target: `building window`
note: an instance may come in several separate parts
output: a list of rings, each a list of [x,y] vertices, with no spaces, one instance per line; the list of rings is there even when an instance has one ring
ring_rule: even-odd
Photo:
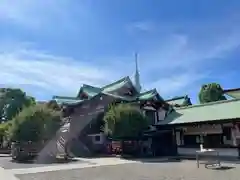
[[[95,138],[95,142],[99,142],[101,138],[100,139],[100,135],[96,135]]]

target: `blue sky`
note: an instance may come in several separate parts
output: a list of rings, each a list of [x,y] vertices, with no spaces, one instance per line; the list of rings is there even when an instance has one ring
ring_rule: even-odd
[[[101,0],[97,1],[93,0],[53,0],[49,1],[39,0],[1,0],[0,5],[0,86],[19,87],[41,100],[49,99],[54,95],[75,96],[80,86],[84,83],[100,86],[116,80],[127,75],[132,76],[134,72],[134,52],[138,51],[141,80],[144,91],[155,87],[164,98],[188,94],[196,101],[198,91],[203,83],[218,82],[225,88],[235,88],[240,87],[239,75],[240,37],[240,1],[234,0],[230,1],[222,0],[206,0],[196,1],[190,0]]]

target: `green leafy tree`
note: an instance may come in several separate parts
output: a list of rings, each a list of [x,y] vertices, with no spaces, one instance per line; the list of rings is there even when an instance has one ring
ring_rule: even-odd
[[[61,118],[60,111],[56,111],[50,108],[43,104],[37,104],[39,105],[32,106],[25,108],[14,118],[12,122],[12,126],[9,129],[9,139],[12,141],[31,141],[35,142],[41,140],[46,140],[52,137],[60,127],[61,123]]]
[[[36,104],[35,99],[32,97],[27,96],[25,92],[24,92],[20,89],[2,88],[0,92],[0,108],[1,120],[8,121],[6,120],[10,120],[18,114],[23,108],[24,107],[28,107],[32,105]]]
[[[226,96],[225,98],[222,87],[219,84],[215,83],[209,83],[211,84],[206,84],[202,85],[201,89],[199,93],[199,99],[200,103],[205,103],[218,101],[222,100],[226,100]]]
[[[108,110],[105,114],[103,120],[104,118],[104,132],[114,138],[134,137],[138,137],[140,133],[144,130],[148,128],[148,121],[146,117],[136,108],[130,105],[124,104],[120,104],[115,106],[114,105],[110,106]]]
[[[50,100],[47,104],[48,107],[53,109],[56,110],[60,110],[61,108],[58,104],[56,100]]]
[[[6,123],[1,123],[0,126],[0,145],[3,141],[3,140],[7,138],[8,136],[8,131],[11,125],[11,123],[9,122],[4,122]]]

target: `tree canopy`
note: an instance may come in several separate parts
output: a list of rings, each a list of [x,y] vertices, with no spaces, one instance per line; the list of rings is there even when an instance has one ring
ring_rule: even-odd
[[[56,110],[60,110],[61,108],[58,104],[56,100],[50,100],[47,104],[48,107],[53,109]]]
[[[52,109],[48,107],[44,104],[39,104],[37,105],[31,106],[27,108],[24,108],[12,121],[12,125],[9,129],[9,139],[13,141],[37,141],[52,138],[52,137],[60,127],[61,123],[61,119],[60,112]]]
[[[200,103],[205,103],[218,101],[222,100],[226,100],[226,96],[225,98],[222,87],[221,88],[220,84],[214,83],[209,83],[211,84],[206,84],[202,85],[201,89],[199,93],[199,99]]]
[[[2,142],[4,138],[7,138],[7,133],[11,125],[11,124],[10,120],[9,122],[1,123],[0,126],[0,142]]]
[[[20,89],[5,88],[1,88],[0,91],[0,121],[5,121],[10,120],[18,114],[23,108],[24,107],[28,107],[32,105],[36,104],[35,100],[33,97],[27,96],[25,92],[24,92]]]
[[[146,117],[136,108],[130,105],[124,104],[120,104],[118,105],[114,105],[110,106],[107,112],[105,113],[104,118],[104,131],[109,135],[114,138],[134,137],[138,137],[140,133],[144,130],[148,128],[148,121]]]

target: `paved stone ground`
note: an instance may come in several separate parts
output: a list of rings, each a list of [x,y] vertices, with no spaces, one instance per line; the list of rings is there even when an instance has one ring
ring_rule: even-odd
[[[196,166],[196,161],[189,161],[169,162],[165,161],[163,162],[148,162],[142,163],[142,162],[113,165],[109,166],[109,165],[70,170],[66,170],[47,172],[35,173],[31,174],[27,174],[15,175],[21,180],[239,180],[240,178],[240,164],[222,164],[225,168],[220,170],[206,169],[202,164],[199,169]]]
[[[73,180],[82,180],[240,180],[240,164],[226,162],[222,164],[224,168],[220,170],[207,169],[202,164],[198,170],[196,165],[196,161],[187,160],[177,161],[170,161],[166,159],[153,159],[146,161],[137,161],[125,160],[117,158],[102,158],[92,159],[80,158],[77,162],[66,164],[36,165],[26,164],[19,164],[15,163],[7,168],[6,163],[11,158],[1,157],[0,160],[0,175],[3,179],[14,180]],[[2,166],[5,165],[5,168]]]
[[[8,156],[4,157],[0,157],[0,167],[4,168],[5,169],[11,169],[28,168],[39,167],[50,166],[50,164],[39,164],[32,162],[17,163],[11,160],[11,157],[7,157]],[[77,161],[69,162],[68,162],[69,164],[76,163],[82,163],[82,161],[80,160],[75,160]],[[58,165],[58,163],[54,163],[52,164],[51,165],[51,166]]]

